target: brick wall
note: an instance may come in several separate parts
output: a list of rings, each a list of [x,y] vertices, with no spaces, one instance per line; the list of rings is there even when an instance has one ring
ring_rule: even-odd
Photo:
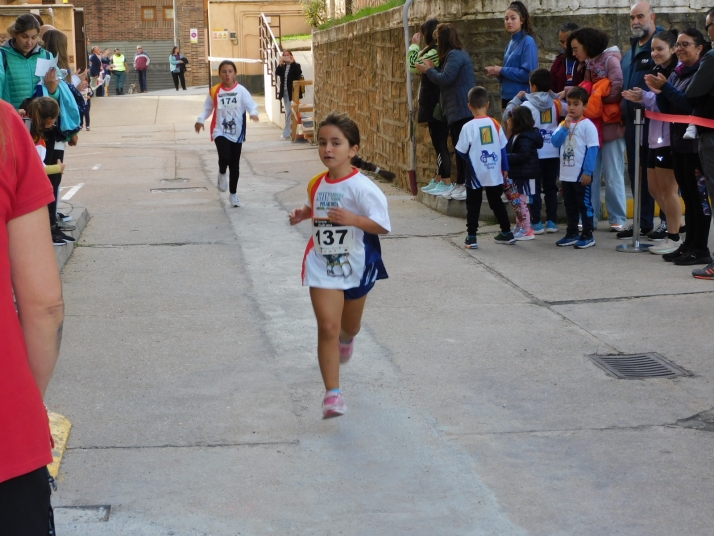
[[[408,109],[406,91],[405,47],[401,7],[366,18],[313,33],[313,46],[315,77],[315,113],[318,121],[332,110],[347,112],[359,125],[362,138],[360,156],[397,173],[397,185],[408,190],[409,142]],[[483,75],[483,66],[502,64],[503,52],[510,38],[503,28],[502,14],[507,3],[484,0],[469,0],[462,2],[447,2],[443,0],[423,0],[413,4],[410,14],[411,33],[416,32],[420,23],[430,17],[455,24],[466,49],[471,55],[475,66],[477,83],[486,86],[492,96],[491,110],[500,115],[499,82]],[[534,21],[541,65],[548,68],[559,49],[557,30],[563,23],[573,21],[582,26],[592,26],[608,31],[611,45],[617,44],[621,50],[629,50],[629,5],[622,1],[582,0],[579,9],[572,11],[557,0],[541,0],[540,12],[535,12]],[[676,0],[668,0],[673,5],[660,7],[657,22],[666,28],[695,26],[703,31],[705,9],[697,10],[681,7]],[[426,183],[435,175],[436,159],[426,127],[416,125],[417,145],[417,177],[419,183]],[[418,93],[418,76],[412,76],[415,107]]]
[[[143,42],[173,40],[174,32],[173,20],[163,20],[163,7],[172,8],[173,0],[72,0],[73,5],[84,9],[87,38],[94,43],[120,41],[126,41],[139,44]],[[208,84],[206,44],[204,0],[177,0],[176,16],[179,22],[179,43],[182,53],[190,60],[186,75],[187,84],[192,85]],[[141,20],[141,7],[156,7],[157,20],[152,22]],[[190,44],[189,32],[190,28],[197,28],[199,32],[198,44]],[[133,59],[133,51],[126,51],[127,55],[131,53]]]

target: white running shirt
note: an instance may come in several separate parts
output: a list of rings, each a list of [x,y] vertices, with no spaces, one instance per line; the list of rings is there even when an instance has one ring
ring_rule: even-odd
[[[486,116],[473,119],[463,126],[455,149],[466,162],[469,173],[468,187],[472,189],[503,184],[502,170],[508,170],[508,163],[506,150],[507,140],[500,124],[494,119]]]
[[[220,135],[235,143],[241,143],[245,141],[246,125],[245,115],[246,111],[251,115],[258,115],[258,106],[244,87],[237,83],[232,88],[226,89],[221,85],[214,97],[212,94],[216,88],[211,88],[204,104],[204,109],[202,113],[197,119],[197,123],[203,124],[208,117],[214,115],[211,125],[211,136],[213,140]]]

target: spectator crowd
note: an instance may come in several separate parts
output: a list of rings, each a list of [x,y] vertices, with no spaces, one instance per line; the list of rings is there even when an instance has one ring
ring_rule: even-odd
[[[609,231],[624,241],[633,239],[633,225],[627,226],[626,170],[632,192],[639,174],[641,186],[640,230],[654,244],[649,251],[676,265],[695,266],[693,277],[714,280],[714,266],[708,245],[714,187],[714,55],[710,41],[714,39],[714,7],[705,14],[703,28],[709,39],[697,28],[667,29],[657,25],[655,9],[647,2],[639,2],[630,9],[630,49],[621,51],[603,30],[566,23],[558,30],[561,51],[548,68],[541,68],[531,17],[524,2],[516,0],[505,10],[504,25],[510,37],[501,65],[483,66],[483,73],[500,81],[500,99],[491,99],[485,88],[476,85],[476,69],[454,26],[430,18],[413,37],[407,55],[408,69],[421,75],[417,121],[427,126],[438,163],[434,178],[422,190],[425,194],[467,201],[467,248],[478,248],[476,235],[483,191],[501,228],[495,242],[505,244],[533,240],[537,234],[558,233],[558,202],[561,195],[568,226],[556,245],[584,249],[594,246],[603,189]],[[448,137],[456,150],[456,178],[453,182]],[[494,119],[491,101],[500,101],[503,125]],[[511,205],[517,222],[512,230],[503,201]],[[641,140],[636,140],[636,110],[641,110]],[[659,208],[659,221],[655,222],[656,204]]]

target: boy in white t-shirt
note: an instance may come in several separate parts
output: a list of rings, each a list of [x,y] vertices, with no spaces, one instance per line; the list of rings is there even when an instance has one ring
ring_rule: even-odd
[[[552,133],[557,129],[561,119],[567,112],[567,108],[550,89],[552,84],[552,76],[550,71],[546,69],[536,69],[530,73],[529,79],[530,85],[530,93],[521,92],[508,104],[503,118],[508,116],[511,110],[518,106],[522,105],[529,109],[535,122],[535,126],[540,132],[543,137],[544,143],[542,148],[538,150],[541,172],[541,176],[536,178],[535,189],[532,196],[531,219],[531,225],[535,234],[554,233],[558,231],[557,222],[557,198],[558,188],[557,183],[560,166],[559,149],[551,144]],[[546,208],[546,221],[545,228],[541,220],[541,191],[544,195]]]
[[[515,240],[511,230],[507,212],[501,199],[504,190],[503,183],[508,174],[508,161],[506,151],[507,140],[500,123],[487,115],[489,104],[489,95],[485,88],[477,86],[468,91],[469,110],[474,114],[474,119],[463,126],[455,149],[459,156],[466,161],[467,173],[466,187],[467,227],[467,237],[464,244],[467,249],[478,249],[476,235],[484,189],[488,202],[501,228],[501,232],[494,238],[497,244],[514,244]]]
[[[595,246],[593,235],[593,207],[591,197],[591,182],[599,147],[599,139],[597,129],[589,119],[583,117],[583,113],[588,101],[588,92],[579,86],[568,93],[568,115],[551,137],[552,145],[560,149],[560,179],[563,190],[564,204],[568,222],[566,236],[555,243],[559,246],[573,246],[579,249]],[[578,234],[578,219],[582,220],[582,232]]]

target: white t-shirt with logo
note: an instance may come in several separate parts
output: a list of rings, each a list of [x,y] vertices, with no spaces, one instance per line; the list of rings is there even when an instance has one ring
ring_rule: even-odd
[[[222,85],[216,94],[215,103],[209,91],[202,114],[198,117],[197,122],[203,124],[212,113],[216,114],[212,126],[212,139],[221,136],[233,142],[240,143],[245,142],[246,126],[245,115],[246,111],[251,115],[258,115],[258,106],[246,88],[237,83],[231,88],[225,89]]]
[[[530,110],[535,122],[535,126],[540,132],[543,138],[543,147],[538,150],[539,159],[554,158],[559,158],[559,149],[553,146],[551,142],[551,137],[553,133],[558,127],[560,121],[559,116],[558,108],[554,101],[549,110],[542,111],[527,100],[521,104]]]
[[[387,231],[391,231],[386,195],[367,177],[354,168],[352,173],[346,177],[335,180],[329,179],[327,172],[314,177],[309,183],[306,203],[312,210],[313,235],[308,243],[303,260],[302,279],[304,286],[320,288],[347,290],[364,286],[387,277],[381,258],[381,249],[378,237],[353,226],[342,226],[330,222],[328,213],[332,208],[341,207],[359,216],[368,217]],[[331,254],[324,254],[322,247],[329,250]]]
[[[599,139],[597,129],[593,123],[587,118],[584,118],[579,121],[570,125],[567,136],[560,148],[561,161],[560,162],[560,180],[567,182],[579,182],[582,175],[584,162],[588,149],[594,147],[599,149]],[[558,128],[566,128],[562,126]]]
[[[463,126],[455,149],[466,161],[468,173],[467,187],[472,189],[503,184],[503,178],[502,171],[508,170],[508,163],[506,150],[507,140],[500,124],[494,119],[488,116],[474,118]]]

